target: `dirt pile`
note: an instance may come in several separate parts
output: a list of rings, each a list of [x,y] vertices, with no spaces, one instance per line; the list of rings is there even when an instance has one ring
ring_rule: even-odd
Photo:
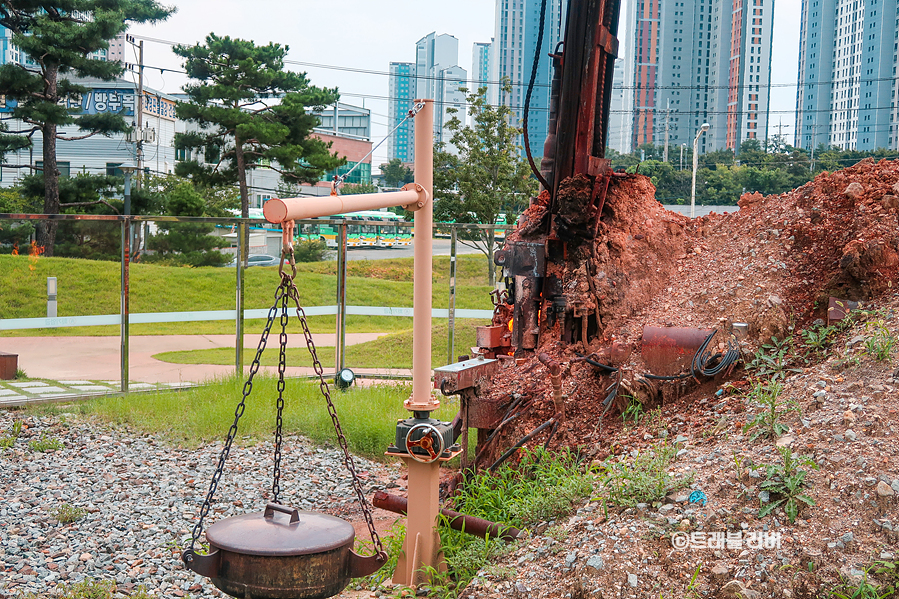
[[[848,169],[820,175],[803,187],[781,195],[744,194],[737,214],[715,214],[692,220],[666,211],[654,201],[652,185],[645,177],[614,178],[598,216],[577,203],[581,221],[566,215],[566,224],[596,228],[596,236],[574,244],[563,260],[547,265],[547,275],[559,278],[569,305],[579,300],[587,334],[564,340],[559,323],[542,324],[538,350],[517,360],[507,359],[489,387],[491,400],[515,399],[521,414],[498,434],[497,450],[509,447],[556,413],[549,371],[536,357],[542,351],[560,364],[567,415],[549,445],[580,447],[598,461],[614,454],[626,458],[662,442],[677,446],[670,473],[695,476],[690,487],[657,503],[623,509],[597,501],[581,506],[570,519],[544,523],[497,567],[482,572],[461,597],[697,597],[824,597],[844,582],[860,585],[866,568],[878,560],[898,563],[899,447],[893,440],[899,431],[899,368],[866,350],[874,320],[887,337],[899,338],[899,161],[865,160]],[[644,325],[717,329],[720,350],[734,323],[748,324],[741,348],[746,359],[773,336],[801,338],[798,332],[827,317],[828,298],[858,300],[879,312],[832,339],[830,350],[804,350],[803,358],[780,372],[783,400],[801,408],[782,419],[789,433],[762,443],[743,428],[760,410],[742,392],[752,385],[739,365],[729,376],[651,382],[656,394],[641,395],[639,384],[648,370],[640,355]],[[821,467],[809,470],[807,495],[815,502],[792,523],[781,509],[759,518],[759,511],[771,498],[762,485],[780,458],[777,447],[787,447]],[[746,540],[777,532],[777,547],[703,545],[684,549],[673,544],[673,538]],[[652,399],[639,423],[622,421],[622,403],[603,403],[625,387],[629,394]],[[546,228],[549,206],[546,198],[528,211],[518,238],[527,240]],[[589,188],[575,185],[568,188],[583,199]],[[606,369],[583,360],[584,355],[614,368]],[[692,491],[702,491],[702,501],[691,501]],[[544,432],[527,445],[543,445]]]
[[[570,180],[559,197],[571,197],[574,210],[557,216],[557,230],[568,235],[565,259],[547,261],[547,278],[557,278],[568,303],[584,322],[566,339],[561,322],[542,318],[538,350],[523,360],[507,360],[491,386],[490,398],[532,397],[527,412],[503,435],[510,443],[553,415],[552,390],[546,370],[535,357],[544,351],[563,364],[563,384],[569,418],[552,443],[579,445],[599,441],[599,421],[616,375],[578,359],[591,354],[597,361],[617,367],[631,390],[648,370],[639,355],[644,325],[718,329],[720,350],[733,322],[749,324],[742,350],[750,353],[773,336],[782,337],[790,327],[825,318],[829,296],[850,300],[871,300],[899,287],[899,162],[866,160],[836,173],[822,173],[811,182],[788,193],[764,197],[759,194],[744,194],[738,213],[710,215],[692,220],[666,210],[655,201],[652,183],[644,176],[612,177],[599,217],[590,213],[590,185]],[[509,239],[529,241],[545,228],[549,201],[545,196],[526,212],[520,227]],[[695,381],[655,384],[666,389],[665,400],[697,390]],[[582,235],[593,227],[595,235]],[[647,394],[660,401],[657,392]]]

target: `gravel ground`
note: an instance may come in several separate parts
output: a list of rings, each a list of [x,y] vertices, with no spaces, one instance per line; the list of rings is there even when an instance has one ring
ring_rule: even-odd
[[[119,590],[125,593],[143,585],[150,594],[168,597],[209,597],[222,595],[208,581],[184,569],[179,558],[204,498],[222,444],[192,449],[172,448],[155,437],[112,427],[83,416],[70,415],[23,418],[21,413],[0,411],[0,439],[10,431],[14,418],[20,418],[26,427],[11,449],[0,450],[0,597],[51,590],[60,582],[77,582],[86,578],[115,580]],[[281,501],[302,509],[336,512],[350,512],[355,499],[339,452],[315,447],[306,439],[291,437],[285,439]],[[262,443],[249,447],[234,447],[221,482],[210,521],[261,509],[271,491],[272,443]],[[364,481],[366,496],[383,487],[390,468],[357,458],[357,468]],[[54,513],[65,504],[85,511],[83,517],[70,524],[59,523]],[[61,441],[62,448],[48,452],[36,451],[29,445],[43,438]]]

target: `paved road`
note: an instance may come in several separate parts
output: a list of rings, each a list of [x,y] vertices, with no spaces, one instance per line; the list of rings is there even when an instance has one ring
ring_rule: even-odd
[[[8,337],[0,339],[0,351],[18,354],[18,365],[29,377],[56,380],[114,381],[120,379],[120,337]],[[235,337],[226,335],[162,335],[158,336],[132,336],[130,340],[129,363],[130,380],[148,383],[202,382],[208,379],[232,375],[235,367],[222,365],[194,365],[172,364],[153,359],[153,355],[161,352],[228,347],[233,349]],[[347,345],[371,341],[386,333],[352,333],[346,335]],[[317,346],[334,346],[336,336],[332,334],[315,334],[314,339]],[[287,367],[288,376],[299,376],[313,373],[311,367]],[[301,335],[291,335],[288,339],[288,347],[304,347],[305,343]],[[244,338],[244,348],[255,348],[258,342],[258,335],[248,334]],[[278,339],[272,335],[269,340],[269,352]],[[245,361],[249,364],[253,354],[245,351]],[[263,367],[263,371],[276,372],[276,367]],[[325,364],[326,372],[333,371],[333,364]]]
[[[358,248],[350,249],[348,253],[348,260],[371,260],[401,258],[413,256],[414,240],[413,245],[402,248]],[[433,240],[433,255],[438,256],[450,255],[450,239],[437,238]],[[480,250],[466,246],[461,243],[457,243],[457,255],[472,254],[481,254]]]

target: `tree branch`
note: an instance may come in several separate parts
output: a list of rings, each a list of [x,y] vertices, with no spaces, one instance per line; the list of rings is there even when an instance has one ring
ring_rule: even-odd
[[[60,135],[56,135],[56,139],[68,141],[72,141],[81,140],[89,138],[98,134],[97,132],[95,132],[80,136],[68,137]]]
[[[95,201],[89,202],[63,203],[60,204],[60,208],[67,207],[92,206],[92,205],[103,204],[107,206],[117,214],[120,214],[119,210],[110,204],[105,200],[100,199]]]

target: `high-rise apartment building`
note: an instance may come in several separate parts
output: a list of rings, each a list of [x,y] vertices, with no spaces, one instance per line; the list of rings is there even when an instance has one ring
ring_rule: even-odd
[[[664,146],[666,137],[670,148],[685,143],[691,146],[698,129],[705,121],[711,125],[711,130],[700,138],[701,151],[729,148],[736,150],[745,139],[767,139],[772,34],[773,30],[773,0],[691,0],[668,2],[661,0],[631,0],[622,14],[622,22],[633,31],[632,44],[626,49],[625,86],[632,88],[632,149],[648,143]]]
[[[796,112],[796,147],[812,149],[822,144],[860,151],[882,148],[899,149],[899,115],[897,111],[899,52],[899,3],[895,0],[803,0]]]
[[[475,92],[481,87],[486,87],[490,80],[490,71],[492,44],[492,40],[491,43],[477,42],[473,43],[472,55],[471,84],[469,88],[471,92]]]
[[[444,127],[451,117],[448,109],[454,109],[459,119],[466,122],[466,103],[464,95],[460,90],[468,87],[468,72],[458,65],[458,40],[451,35],[432,32],[416,42],[416,59],[415,63],[397,62],[390,63],[389,89],[390,107],[388,124],[391,130],[399,124],[412,107],[412,100],[422,98],[435,99],[434,122],[434,141],[446,144],[447,151],[455,151],[449,143],[451,135]],[[411,122],[406,122],[388,139],[388,153],[390,158],[399,158],[404,162],[411,162],[414,155],[414,136]]]
[[[492,82],[500,82],[507,78],[511,85],[511,92],[501,92],[498,85],[488,87],[488,101],[493,104],[501,103],[511,107],[519,127],[523,119],[527,89],[533,67],[539,34],[541,0],[496,0],[495,30],[490,78]],[[548,57],[560,40],[565,15],[567,11],[567,0],[547,0],[544,22],[544,34],[529,109],[528,124],[530,148],[533,156],[542,156],[544,142],[547,135],[552,69],[551,61]],[[523,147],[523,138],[520,143]]]
[[[389,103],[388,114],[390,130],[394,129],[405,117],[412,106],[412,102],[415,98],[415,88],[416,84],[415,73],[415,63],[407,62],[391,62],[389,66]],[[406,121],[390,134],[388,141],[388,154],[390,158],[397,158],[406,163],[412,163],[414,152],[414,129],[411,121]]]
[[[437,73],[441,70],[453,66],[458,66],[458,41],[454,36],[447,34],[437,35],[434,31],[419,40],[416,44],[416,98],[435,98]]]

